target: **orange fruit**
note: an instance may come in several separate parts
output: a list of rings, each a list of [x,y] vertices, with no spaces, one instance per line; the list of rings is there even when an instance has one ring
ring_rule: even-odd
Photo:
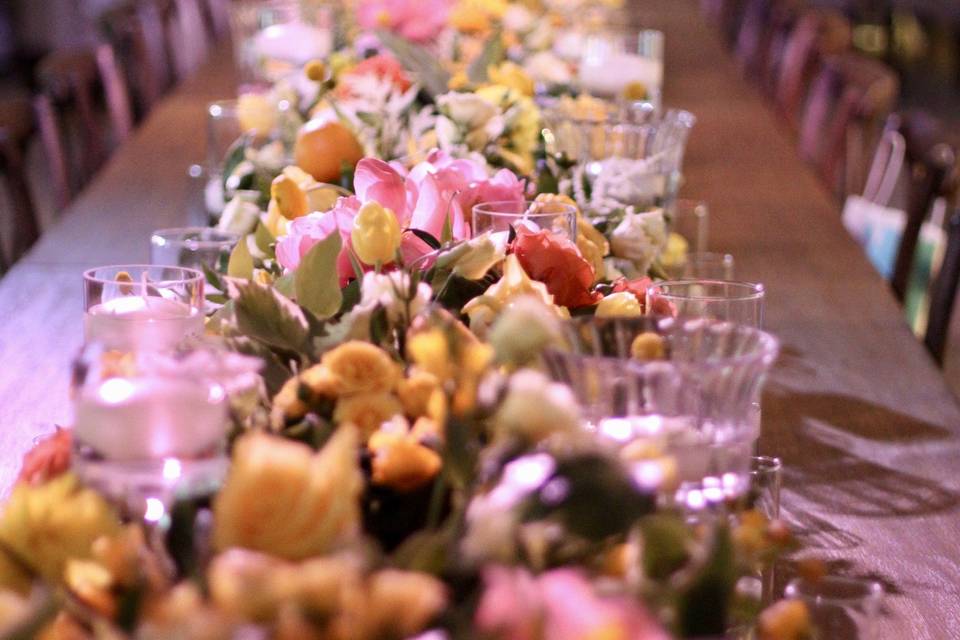
[[[341,167],[345,163],[354,167],[364,155],[362,146],[350,130],[336,120],[312,120],[303,126],[299,131],[294,149],[295,164],[314,177],[317,181],[325,183],[337,183],[341,176]]]

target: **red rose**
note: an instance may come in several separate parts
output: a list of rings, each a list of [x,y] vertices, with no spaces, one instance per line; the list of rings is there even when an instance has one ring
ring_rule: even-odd
[[[371,75],[383,80],[387,80],[400,91],[405,91],[409,89],[412,83],[401,64],[393,57],[387,54],[378,54],[362,61],[352,68],[345,72],[340,85],[336,91],[343,97],[349,97],[353,93],[351,89],[351,79]]]
[[[675,311],[669,301],[661,299],[655,299],[652,310],[646,309],[646,294],[648,289],[653,283],[652,279],[648,277],[643,277],[632,280],[621,277],[612,283],[612,291],[616,293],[619,292],[629,292],[633,294],[643,309],[645,313],[655,315],[675,315]]]
[[[533,279],[544,283],[558,305],[574,308],[595,304],[601,296],[591,290],[595,277],[595,272],[592,266],[582,255],[576,245],[566,238],[547,230],[533,231],[518,225],[517,235],[512,248],[524,270]]]
[[[55,433],[40,440],[24,456],[18,482],[24,482],[31,485],[37,485],[42,484],[68,470],[71,464],[72,439],[70,430],[58,427]]]

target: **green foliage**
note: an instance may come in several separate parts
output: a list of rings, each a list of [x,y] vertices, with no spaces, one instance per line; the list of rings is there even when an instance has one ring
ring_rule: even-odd
[[[421,86],[433,97],[440,95],[447,92],[450,78],[450,74],[444,69],[435,55],[426,49],[388,31],[381,30],[376,32],[377,37],[381,43],[389,49],[405,69],[409,70],[414,75]]]
[[[247,237],[242,237],[232,251],[229,259],[227,272],[230,277],[241,279],[250,279],[253,275],[254,263],[253,258],[247,243]]]
[[[692,637],[724,634],[727,628],[729,609],[737,577],[735,555],[729,527],[725,525],[719,525],[716,529],[712,547],[704,565],[681,595],[677,607],[677,616],[678,630],[682,637]]]
[[[318,243],[306,253],[295,272],[294,281],[297,301],[300,306],[308,310],[320,319],[330,318],[340,310],[343,297],[339,285],[336,263],[341,247],[341,239],[339,233],[331,233],[328,237]]]
[[[269,286],[249,281],[231,283],[231,294],[237,326],[241,333],[272,347],[295,353],[308,350],[309,324],[301,308]]]
[[[488,38],[481,53],[469,66],[467,70],[467,76],[470,81],[477,84],[485,83],[489,80],[488,69],[491,66],[495,66],[505,59],[505,49],[503,43],[501,30],[498,28],[493,31]]]

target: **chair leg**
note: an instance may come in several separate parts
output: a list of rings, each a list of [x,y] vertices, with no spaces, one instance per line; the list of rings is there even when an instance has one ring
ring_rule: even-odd
[[[11,250],[9,261],[2,260],[10,263],[14,262],[28,250],[39,237],[39,227],[26,179],[26,174],[23,155],[10,141],[0,136],[0,169],[6,177],[10,201],[12,206],[13,222],[13,234]],[[3,264],[4,271],[9,265]]]
[[[943,366],[945,348],[953,309],[956,299],[957,289],[960,284],[960,210],[952,216],[948,225],[948,245],[931,294],[930,309],[925,339],[925,344],[938,365]]]
[[[62,209],[69,203],[72,194],[69,179],[67,160],[59,126],[55,117],[53,105],[47,96],[41,95],[34,98],[34,109],[48,168],[53,189],[55,205]]]

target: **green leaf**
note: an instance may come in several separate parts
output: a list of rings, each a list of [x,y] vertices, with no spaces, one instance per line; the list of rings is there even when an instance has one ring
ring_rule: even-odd
[[[294,277],[295,290],[298,304],[309,310],[319,318],[324,319],[332,316],[340,309],[342,298],[337,271],[336,264],[341,247],[341,239],[339,233],[331,233],[329,236],[311,248],[301,260]]]
[[[452,223],[451,214],[449,210],[447,215],[445,218],[443,227],[441,233],[441,243],[446,244],[453,240]]]
[[[352,280],[341,290],[342,296],[342,301],[340,309],[340,313],[347,313],[361,300],[361,283],[357,280]]]
[[[268,346],[247,337],[239,337],[228,340],[228,345],[235,351],[242,354],[258,357],[263,361],[264,365],[261,374],[268,393],[271,397],[277,393],[285,382],[293,375],[293,371]]]
[[[415,75],[418,81],[433,98],[447,92],[450,78],[450,74],[442,67],[436,56],[426,49],[388,31],[380,30],[376,32],[378,40],[391,51],[403,67]]]
[[[273,347],[299,353],[308,347],[308,323],[301,309],[294,303],[269,286],[253,282],[234,281],[230,283],[231,294],[234,304],[234,312],[239,332]]]
[[[273,287],[284,296],[292,299],[295,295],[295,274],[291,272],[278,277],[273,283]]]
[[[691,637],[708,636],[724,633],[727,627],[729,606],[733,597],[736,578],[735,554],[729,528],[725,525],[718,525],[715,534],[710,554],[701,570],[680,598],[677,608],[678,624],[681,637]]]
[[[642,558],[645,574],[655,580],[665,581],[676,571],[683,567],[689,556],[686,545],[689,534],[689,529],[681,519],[671,515],[655,514],[642,520],[642,528],[644,544]]]
[[[252,256],[247,243],[247,238],[245,235],[237,244],[232,251],[229,259],[227,272],[229,276],[233,278],[248,279],[252,278],[254,265]]]
[[[496,65],[504,59],[505,55],[505,51],[502,38],[501,30],[498,28],[493,31],[485,44],[481,53],[469,66],[467,72],[467,76],[470,81],[479,84],[489,81],[488,71],[488,67],[492,65]]]
[[[246,136],[242,136],[229,148],[225,156],[222,171],[224,193],[229,191],[226,182],[240,163],[245,159],[245,151],[250,138]]]
[[[202,264],[202,270],[208,284],[215,289],[219,291],[224,291],[224,286],[220,277],[220,274],[213,270],[206,264]]]
[[[276,239],[268,229],[261,223],[256,226],[254,234],[255,243],[259,250],[271,259],[275,259],[275,247]]]
[[[422,240],[434,250],[439,250],[442,246],[439,240],[437,239],[431,234],[425,230],[413,228],[409,228],[408,230],[420,239]]]

